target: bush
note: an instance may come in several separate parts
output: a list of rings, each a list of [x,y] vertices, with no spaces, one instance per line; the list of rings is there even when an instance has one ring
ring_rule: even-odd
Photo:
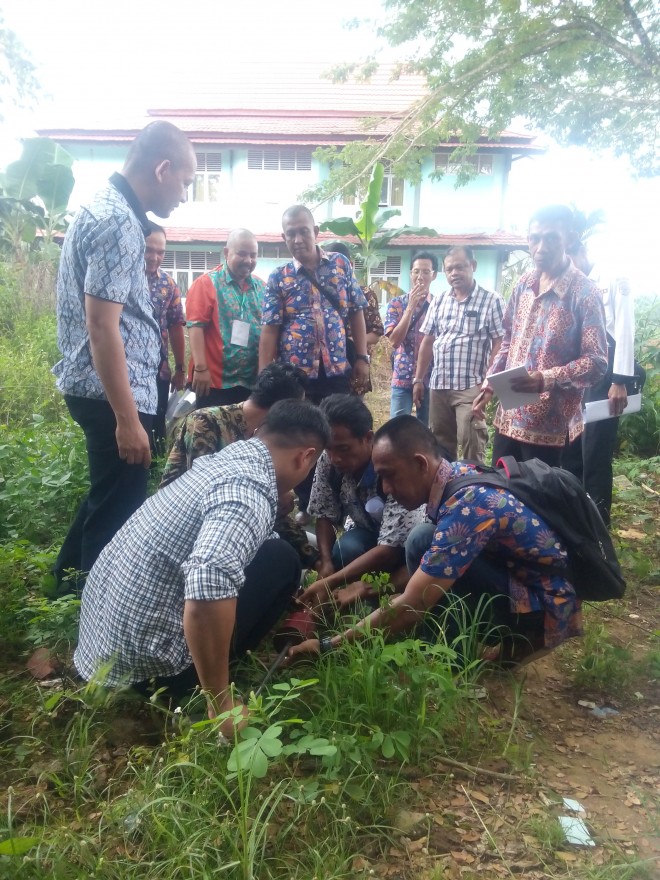
[[[642,408],[640,412],[621,419],[619,430],[619,443],[621,451],[642,456],[654,456],[660,454],[660,298],[639,300],[636,304],[636,358],[646,371],[647,375],[642,397]]]

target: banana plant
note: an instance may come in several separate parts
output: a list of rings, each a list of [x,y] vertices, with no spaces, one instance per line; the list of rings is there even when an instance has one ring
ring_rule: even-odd
[[[0,177],[0,244],[17,257],[34,243],[39,232],[44,243],[50,243],[54,235],[66,229],[67,207],[75,181],[72,170],[73,158],[64,148],[48,138],[33,138],[24,140],[22,156],[7,167]]]
[[[363,262],[360,281],[367,284],[369,270],[379,265],[386,257],[385,250],[393,240],[403,235],[438,236],[436,230],[431,228],[406,225],[394,228],[387,229],[386,224],[392,217],[400,216],[401,212],[396,208],[379,209],[385,170],[382,163],[376,163],[373,169],[365,201],[361,203],[357,218],[343,217],[323,222],[320,227],[320,231],[328,231],[342,238],[349,237],[357,239],[357,243],[347,242],[353,257],[360,257]],[[324,247],[331,249],[333,242],[324,242]]]

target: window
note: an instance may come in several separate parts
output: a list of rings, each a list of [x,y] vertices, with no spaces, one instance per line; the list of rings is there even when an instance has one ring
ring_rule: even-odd
[[[193,185],[193,201],[200,202],[218,202],[220,198],[220,185],[222,165],[222,154],[218,152],[196,152],[197,162],[197,169]]]
[[[173,276],[180,290],[182,296],[185,297],[192,282],[206,272],[221,264],[223,260],[222,251],[201,251],[167,250],[161,268]]]
[[[375,280],[387,280],[398,286],[400,281],[402,260],[400,256],[388,256],[385,260],[369,270],[368,279],[368,284]],[[362,273],[364,269],[364,260],[359,256],[355,258],[355,270],[357,274]]]
[[[311,171],[311,151],[295,149],[248,149],[248,170],[277,171]]]
[[[384,176],[379,206],[384,207],[399,207],[403,206],[404,187],[404,180],[386,172]]]
[[[270,259],[284,259],[288,261],[291,257],[289,250],[285,244],[266,243],[262,244],[259,244],[258,254],[259,258]]]
[[[450,175],[457,175],[463,168],[474,170],[477,174],[492,175],[492,154],[483,154],[479,153],[454,159],[451,153],[435,153],[435,169]]]

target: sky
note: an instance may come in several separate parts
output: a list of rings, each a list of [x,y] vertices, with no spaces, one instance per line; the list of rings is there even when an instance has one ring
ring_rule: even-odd
[[[358,61],[370,54],[388,61],[405,60],[405,49],[393,49],[379,43],[373,28],[384,16],[378,0],[338,0],[321,8],[307,0],[254,0],[247,6],[220,0],[190,0],[182,5],[169,0],[115,0],[111,3],[71,0],[57,5],[50,0],[0,0],[0,10],[7,26],[16,32],[36,67],[42,91],[36,106],[27,112],[3,108],[6,118],[0,145],[0,167],[17,156],[20,150],[16,137],[33,135],[34,128],[99,122],[100,118],[114,124],[147,108],[172,104],[172,95],[213,79],[219,66],[252,57],[277,63],[281,59],[327,60],[328,66],[343,61]],[[647,256],[655,251],[660,205],[660,178],[635,180],[626,161],[576,148],[563,149],[549,142],[546,155],[514,162],[506,205],[506,227],[524,233],[530,213],[543,204],[566,202],[588,212],[601,208],[607,213],[607,228],[591,242],[593,254],[613,270],[629,275],[637,294],[660,293],[660,282],[649,272]],[[356,29],[345,26],[357,14],[368,23]]]

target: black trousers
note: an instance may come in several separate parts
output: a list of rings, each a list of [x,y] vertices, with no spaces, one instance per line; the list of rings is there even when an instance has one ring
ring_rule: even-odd
[[[152,445],[153,451],[159,454],[165,452],[166,430],[166,414],[170,390],[170,380],[165,380],[157,377],[156,384],[157,382],[158,399],[156,415],[153,418],[153,441]]]
[[[197,396],[196,408],[202,408],[212,406],[222,406],[244,402],[249,397],[251,392],[249,388],[242,386],[234,386],[234,387],[223,389],[211,388],[207,394],[203,396]]]
[[[55,563],[54,573],[60,586],[67,568],[86,573],[90,570],[102,550],[120,528],[146,499],[147,492],[148,470],[140,465],[130,465],[120,458],[115,436],[116,422],[114,412],[107,401],[65,395],[65,401],[72,418],[82,429],[85,435],[89,468],[90,490],[80,506]],[[150,436],[152,428],[153,416],[139,413],[140,422]]]
[[[248,650],[254,650],[288,609],[300,582],[301,566],[298,554],[286,541],[279,539],[268,540],[260,547],[251,563],[245,568],[245,583],[238,595],[235,626],[229,660],[234,661],[244,656]],[[172,698],[182,697],[192,692],[200,684],[196,669],[193,664],[175,676],[159,677],[149,681],[137,683],[134,688],[142,693],[149,693],[164,687]]]
[[[537,458],[554,467],[560,467],[563,447],[547,446],[527,443],[507,437],[496,430],[493,442],[492,462],[494,467],[500,457],[511,456],[518,461],[527,461],[533,458]]]
[[[320,404],[322,400],[333,394],[350,394],[350,371],[340,376],[326,376],[321,363],[321,370],[318,378],[309,380],[309,386],[305,396],[309,400],[316,405]],[[309,501],[316,467],[314,467],[306,478],[295,489],[298,499],[298,506],[301,511],[306,511]]]

